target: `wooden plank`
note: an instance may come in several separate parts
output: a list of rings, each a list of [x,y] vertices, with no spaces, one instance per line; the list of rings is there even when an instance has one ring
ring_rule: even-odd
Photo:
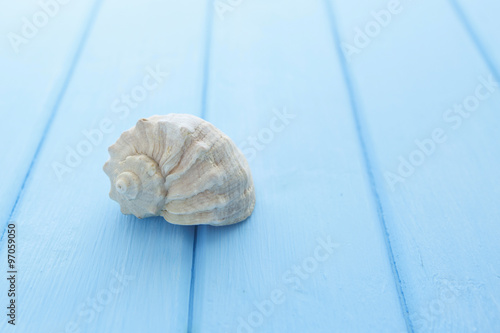
[[[2,319],[0,331],[49,332],[178,332],[186,331],[192,259],[193,228],[174,227],[160,218],[143,220],[121,215],[118,204],[108,199],[109,181],[101,168],[108,158],[107,147],[115,141],[123,130],[130,128],[142,117],[173,112],[200,114],[200,105],[206,9],[196,1],[171,2],[145,1],[140,4],[110,0],[103,3],[55,118],[54,123],[32,171],[13,217],[18,229],[18,296],[19,308],[17,325],[14,329]],[[54,169],[57,161],[70,169],[60,167],[58,176]],[[6,245],[3,241],[0,255],[6,258]],[[1,282],[1,290],[7,290],[7,282]],[[3,305],[7,296],[2,292]]]
[[[357,331],[404,332],[405,325],[374,203],[371,195],[348,98],[323,1],[246,1],[220,17],[216,9],[214,17],[207,102],[207,118],[234,139],[250,160],[257,194],[257,206],[251,218],[243,223],[224,228],[200,227],[197,235],[192,323],[192,332],[338,332]]]
[[[496,1],[483,1],[461,0],[449,0],[452,6],[460,19],[468,31],[470,36],[481,54],[489,66],[492,72],[496,72],[497,80],[500,80],[500,36],[496,32],[500,31],[500,21],[497,14],[500,13],[500,3]]]
[[[353,56],[349,66],[357,102],[360,125],[371,164],[401,280],[403,292],[408,305],[412,330],[420,332],[441,332],[500,331],[500,298],[499,269],[500,259],[499,194],[500,182],[498,144],[500,138],[498,110],[500,106],[499,88],[492,80],[489,67],[451,6],[447,1],[401,1],[383,28],[374,18],[372,11],[388,10],[392,2],[360,0],[350,2],[333,0],[342,42],[350,43],[364,39],[356,29],[372,29],[369,43]]]
[[[44,132],[50,122],[51,116],[72,69],[74,61],[78,54],[78,48],[84,35],[95,1],[69,3],[65,5],[59,5],[53,1],[43,1],[47,6],[41,7],[38,1],[34,0],[15,2],[1,0],[0,5],[4,10],[0,11],[0,86],[0,111],[2,118],[0,125],[0,148],[9,162],[0,164],[0,217],[2,232],[19,192]]]

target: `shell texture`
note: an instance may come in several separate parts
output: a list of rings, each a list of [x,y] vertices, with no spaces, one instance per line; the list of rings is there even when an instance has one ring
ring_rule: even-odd
[[[219,226],[233,224],[244,220],[251,215],[255,205],[255,193],[250,169],[247,160],[231,139],[211,124],[197,117],[186,114],[169,114],[139,120],[135,127],[123,133],[116,143],[109,147],[110,158],[103,167],[111,182],[110,197],[119,203],[123,214],[132,214],[139,218],[162,216],[170,223],[184,225],[209,224]]]

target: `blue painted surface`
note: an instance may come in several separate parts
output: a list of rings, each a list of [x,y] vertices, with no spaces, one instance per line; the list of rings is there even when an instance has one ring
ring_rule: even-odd
[[[0,217],[3,230],[17,201],[20,190],[25,184],[26,177],[38,153],[44,138],[49,130],[59,103],[64,93],[81,50],[82,41],[85,37],[88,24],[95,14],[92,10],[94,1],[68,6],[53,7],[54,16],[46,25],[39,28],[35,27],[30,38],[23,38],[23,30],[28,26],[22,19],[26,18],[32,23],[32,17],[42,10],[37,1],[27,1],[12,3],[3,0],[0,5],[10,10],[1,11],[0,18],[1,39],[0,66],[1,77],[0,106],[2,117],[0,124],[0,146],[10,162],[0,164],[0,182],[2,186],[0,192]]]
[[[296,3],[277,1],[272,4],[262,1],[246,6],[223,21],[215,16],[206,117],[234,139],[250,157],[259,201],[252,217],[245,223],[225,228],[200,227],[198,233],[195,271],[193,331],[244,331],[253,325],[257,331],[293,331],[302,326],[317,332],[352,330],[405,331],[404,322],[371,195],[363,163],[348,96],[334,42],[330,32],[329,18],[321,1]],[[313,253],[320,244],[331,241],[337,244],[322,262]],[[273,302],[273,293],[284,294],[277,302]],[[295,272],[296,266],[306,265],[305,271]],[[276,13],[286,7],[286,11],[277,20]],[[251,148],[253,137],[259,141],[255,148]],[[252,23],[259,21],[259,26],[249,30]]]
[[[484,96],[472,112],[463,107],[465,116],[452,112],[456,103],[469,103],[484,80],[490,81],[490,69],[467,30],[449,3],[445,1],[402,3],[401,11],[377,38],[350,62],[350,71],[363,120],[363,131],[369,145],[369,154],[387,225],[387,229],[401,279],[402,289],[408,306],[410,323],[415,331],[498,331],[500,327],[497,298],[500,292],[497,273],[500,261],[498,246],[499,187],[500,175],[495,161],[499,158],[498,138],[500,91],[498,87],[487,85],[492,91],[484,87],[478,91]],[[352,27],[366,23],[353,16],[354,4],[334,1],[342,37],[348,41]],[[373,6],[373,1],[357,2],[358,11],[362,2],[367,14]],[[446,139],[430,143],[435,131]],[[380,1],[376,10],[383,9],[387,2]],[[401,181],[395,181],[389,173],[402,177]],[[416,165],[409,168],[400,158]],[[418,148],[425,144],[428,148]]]
[[[450,0],[452,7],[468,32],[475,45],[492,73],[495,75],[498,82],[500,79],[500,74],[498,69],[500,64],[500,36],[495,32],[500,30],[500,21],[488,13],[498,13],[500,10],[500,3],[496,1],[486,0],[481,1],[461,0]]]
[[[4,3],[0,16],[0,75],[1,148],[6,154],[0,166],[0,211],[2,234],[7,224],[15,221],[17,232],[17,326],[9,325],[2,314],[0,332],[496,332],[500,331],[500,177],[499,167],[500,88],[494,83],[499,74],[498,5],[495,1],[444,0],[412,1],[359,0],[269,1],[215,2],[150,0],[139,3],[104,0],[61,5],[42,28],[15,52],[6,36],[10,32],[20,33],[23,16],[41,15],[38,2]],[[247,222],[224,228],[172,226],[159,218],[141,220],[120,214],[118,205],[108,198],[109,182],[101,168],[108,156],[106,148],[140,118],[171,112],[189,113],[206,118],[232,137],[249,158],[257,191],[257,209]],[[125,94],[130,96],[146,82],[155,85],[144,99],[128,105]],[[0,268],[7,272],[7,234],[0,240]],[[61,169],[70,151],[87,151],[67,169]],[[6,278],[0,284],[1,304],[8,305]],[[453,111],[455,103],[469,103],[458,113]],[[359,29],[374,29],[360,36]]]

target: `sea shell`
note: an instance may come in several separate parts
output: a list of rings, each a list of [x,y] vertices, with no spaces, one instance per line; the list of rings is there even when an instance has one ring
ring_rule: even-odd
[[[250,216],[255,206],[255,193],[250,169],[247,160],[231,139],[210,123],[192,115],[184,114],[170,114],[163,116],[153,116],[147,119],[140,119],[133,128],[123,133],[116,143],[109,147],[110,158],[103,167],[111,182],[110,197],[119,203],[123,214],[132,214],[139,218],[162,216],[170,223],[184,225],[208,224],[218,226],[233,224],[244,220]]]

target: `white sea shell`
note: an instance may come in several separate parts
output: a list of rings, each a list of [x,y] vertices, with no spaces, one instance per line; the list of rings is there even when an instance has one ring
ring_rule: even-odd
[[[230,138],[211,124],[195,116],[184,114],[171,114],[164,116],[155,116],[139,120],[135,127],[123,133],[116,143],[109,147],[110,158],[103,167],[111,182],[110,197],[119,203],[123,214],[132,214],[139,218],[162,216],[170,223],[184,225],[208,224],[217,226],[233,224],[244,220],[251,215],[255,205],[255,193],[250,169],[246,159]]]

